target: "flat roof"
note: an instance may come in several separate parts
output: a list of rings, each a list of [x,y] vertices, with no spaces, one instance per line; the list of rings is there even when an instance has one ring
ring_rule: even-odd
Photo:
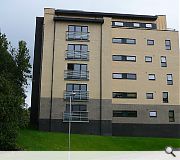
[[[151,20],[156,20],[157,18],[156,14],[155,16],[149,15],[144,15],[128,14],[113,13],[97,12],[82,11],[80,10],[70,10],[56,9],[55,12],[56,15],[65,14],[69,14],[83,16],[87,16],[102,17],[109,17],[116,18],[131,19],[136,19],[149,20],[153,21]]]

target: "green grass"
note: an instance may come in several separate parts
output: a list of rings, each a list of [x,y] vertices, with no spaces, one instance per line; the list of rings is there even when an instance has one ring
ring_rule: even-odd
[[[165,150],[163,149],[167,146],[177,147],[180,147],[180,139],[170,138],[156,138],[134,137],[123,137],[105,136],[83,135],[76,134],[72,134],[71,137],[71,150],[76,151],[131,151],[152,151]],[[22,149],[30,151],[64,151],[68,150],[68,134],[60,133],[49,132],[45,132],[34,130],[29,129],[25,129],[20,131],[20,133],[18,137],[18,144]]]

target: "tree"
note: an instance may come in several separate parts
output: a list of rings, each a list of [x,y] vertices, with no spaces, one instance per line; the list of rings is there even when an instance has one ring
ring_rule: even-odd
[[[31,76],[31,70],[30,72],[31,66],[29,60],[30,60],[29,51],[26,46],[26,42],[22,41],[19,42],[19,46],[17,50],[11,47],[10,43],[7,39],[5,34],[0,34],[0,150],[13,150],[17,149],[16,143],[16,139],[18,134],[18,130],[22,121],[22,115],[24,115],[24,111],[23,108],[25,104],[25,100],[26,96],[25,93],[25,89],[28,84],[28,80]]]

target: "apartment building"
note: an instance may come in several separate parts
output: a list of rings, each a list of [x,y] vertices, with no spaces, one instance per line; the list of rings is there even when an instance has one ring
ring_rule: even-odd
[[[82,11],[47,8],[44,11],[44,17],[36,17],[36,26],[32,94],[31,123],[35,125],[41,130],[67,132],[69,119],[72,123],[72,133],[78,133],[104,135],[137,136],[166,137],[180,137],[180,111],[179,78],[179,46],[178,31],[167,29],[166,15],[158,15],[154,16],[112,13],[88,12]],[[70,100],[72,113],[70,116]]]

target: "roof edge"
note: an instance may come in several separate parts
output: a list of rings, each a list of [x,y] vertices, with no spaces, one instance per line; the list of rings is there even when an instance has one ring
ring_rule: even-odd
[[[56,9],[55,12],[56,15],[58,15],[62,13],[63,14],[69,14],[85,16],[92,16],[101,17],[105,16],[104,17],[108,16],[106,17],[121,18],[128,18],[137,19],[152,20],[156,20],[158,16],[156,14],[155,16],[149,15],[144,15],[128,14],[113,13],[97,12],[82,11],[80,10],[70,10]]]

